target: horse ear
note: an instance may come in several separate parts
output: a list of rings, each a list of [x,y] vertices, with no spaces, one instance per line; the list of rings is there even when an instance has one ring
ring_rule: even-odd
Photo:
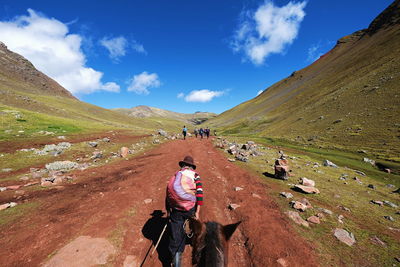
[[[193,217],[189,218],[190,227],[195,235],[198,236],[200,236],[203,231],[204,233],[205,227],[205,225],[199,220]]]
[[[226,240],[228,241],[231,237],[240,223],[242,222],[240,221],[236,223],[223,226],[223,232]]]

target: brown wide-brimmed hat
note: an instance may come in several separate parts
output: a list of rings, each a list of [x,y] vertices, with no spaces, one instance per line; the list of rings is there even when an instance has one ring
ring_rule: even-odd
[[[185,158],[183,160],[179,162],[179,166],[182,167],[186,165],[192,167],[194,169],[196,169],[196,164],[195,166],[194,161],[192,157],[190,156],[185,156]]]

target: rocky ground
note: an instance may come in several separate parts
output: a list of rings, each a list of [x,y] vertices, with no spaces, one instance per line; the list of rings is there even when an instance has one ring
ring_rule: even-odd
[[[141,153],[93,167],[84,169],[58,170],[49,170],[74,178],[63,180],[60,184],[25,187],[21,190],[9,188],[0,193],[0,204],[16,202],[0,212],[1,223],[0,228],[0,260],[4,266],[36,266],[43,263],[47,266],[59,266],[63,264],[70,266],[87,266],[95,264],[108,264],[118,266],[139,266],[146,259],[143,266],[161,266],[165,258],[165,239],[153,256],[146,255],[160,232],[165,222],[165,217],[157,216],[157,210],[164,210],[165,187],[169,178],[178,168],[177,163],[188,153],[194,157],[204,184],[205,196],[205,205],[201,213],[202,220],[215,220],[222,224],[243,221],[230,243],[230,266],[318,266],[313,246],[298,235],[286,215],[281,212],[277,203],[267,195],[273,189],[260,178],[231,162],[212,144],[211,140],[190,138],[186,140],[173,140]],[[187,265],[190,261],[190,246],[184,254],[184,261]],[[162,138],[154,136],[151,142],[156,142]],[[98,144],[99,149],[104,141],[100,140]],[[44,166],[40,167],[38,172],[48,167]],[[91,143],[84,143],[92,149]],[[110,142],[119,142],[111,138]],[[11,217],[4,221],[4,216]]]

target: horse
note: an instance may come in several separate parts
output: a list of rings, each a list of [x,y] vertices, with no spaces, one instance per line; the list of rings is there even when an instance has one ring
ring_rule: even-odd
[[[238,226],[242,221],[224,226],[214,221],[204,223],[194,218],[190,218],[189,223],[193,234],[192,239],[192,265],[196,267],[226,267],[228,262],[228,242]]]

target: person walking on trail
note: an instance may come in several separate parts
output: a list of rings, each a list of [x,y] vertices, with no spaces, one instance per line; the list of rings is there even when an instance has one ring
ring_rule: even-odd
[[[202,128],[200,128],[199,133],[201,137],[201,139],[203,139],[204,131],[204,129]]]
[[[207,140],[209,138],[210,134],[210,130],[207,126],[206,131]]]
[[[195,128],[194,133],[197,140],[198,134],[199,133],[197,128]]]
[[[182,133],[185,141],[187,133],[187,129],[186,126],[183,126]]]
[[[184,229],[185,223],[191,216],[199,219],[200,208],[203,204],[203,194],[202,183],[199,174],[195,172],[196,166],[192,157],[187,155],[179,164],[181,168],[175,175],[171,177],[167,186],[166,199],[165,203],[169,222],[170,231],[169,244],[168,248],[171,255],[172,261],[174,267],[181,267],[181,256],[184,251],[187,237]]]

